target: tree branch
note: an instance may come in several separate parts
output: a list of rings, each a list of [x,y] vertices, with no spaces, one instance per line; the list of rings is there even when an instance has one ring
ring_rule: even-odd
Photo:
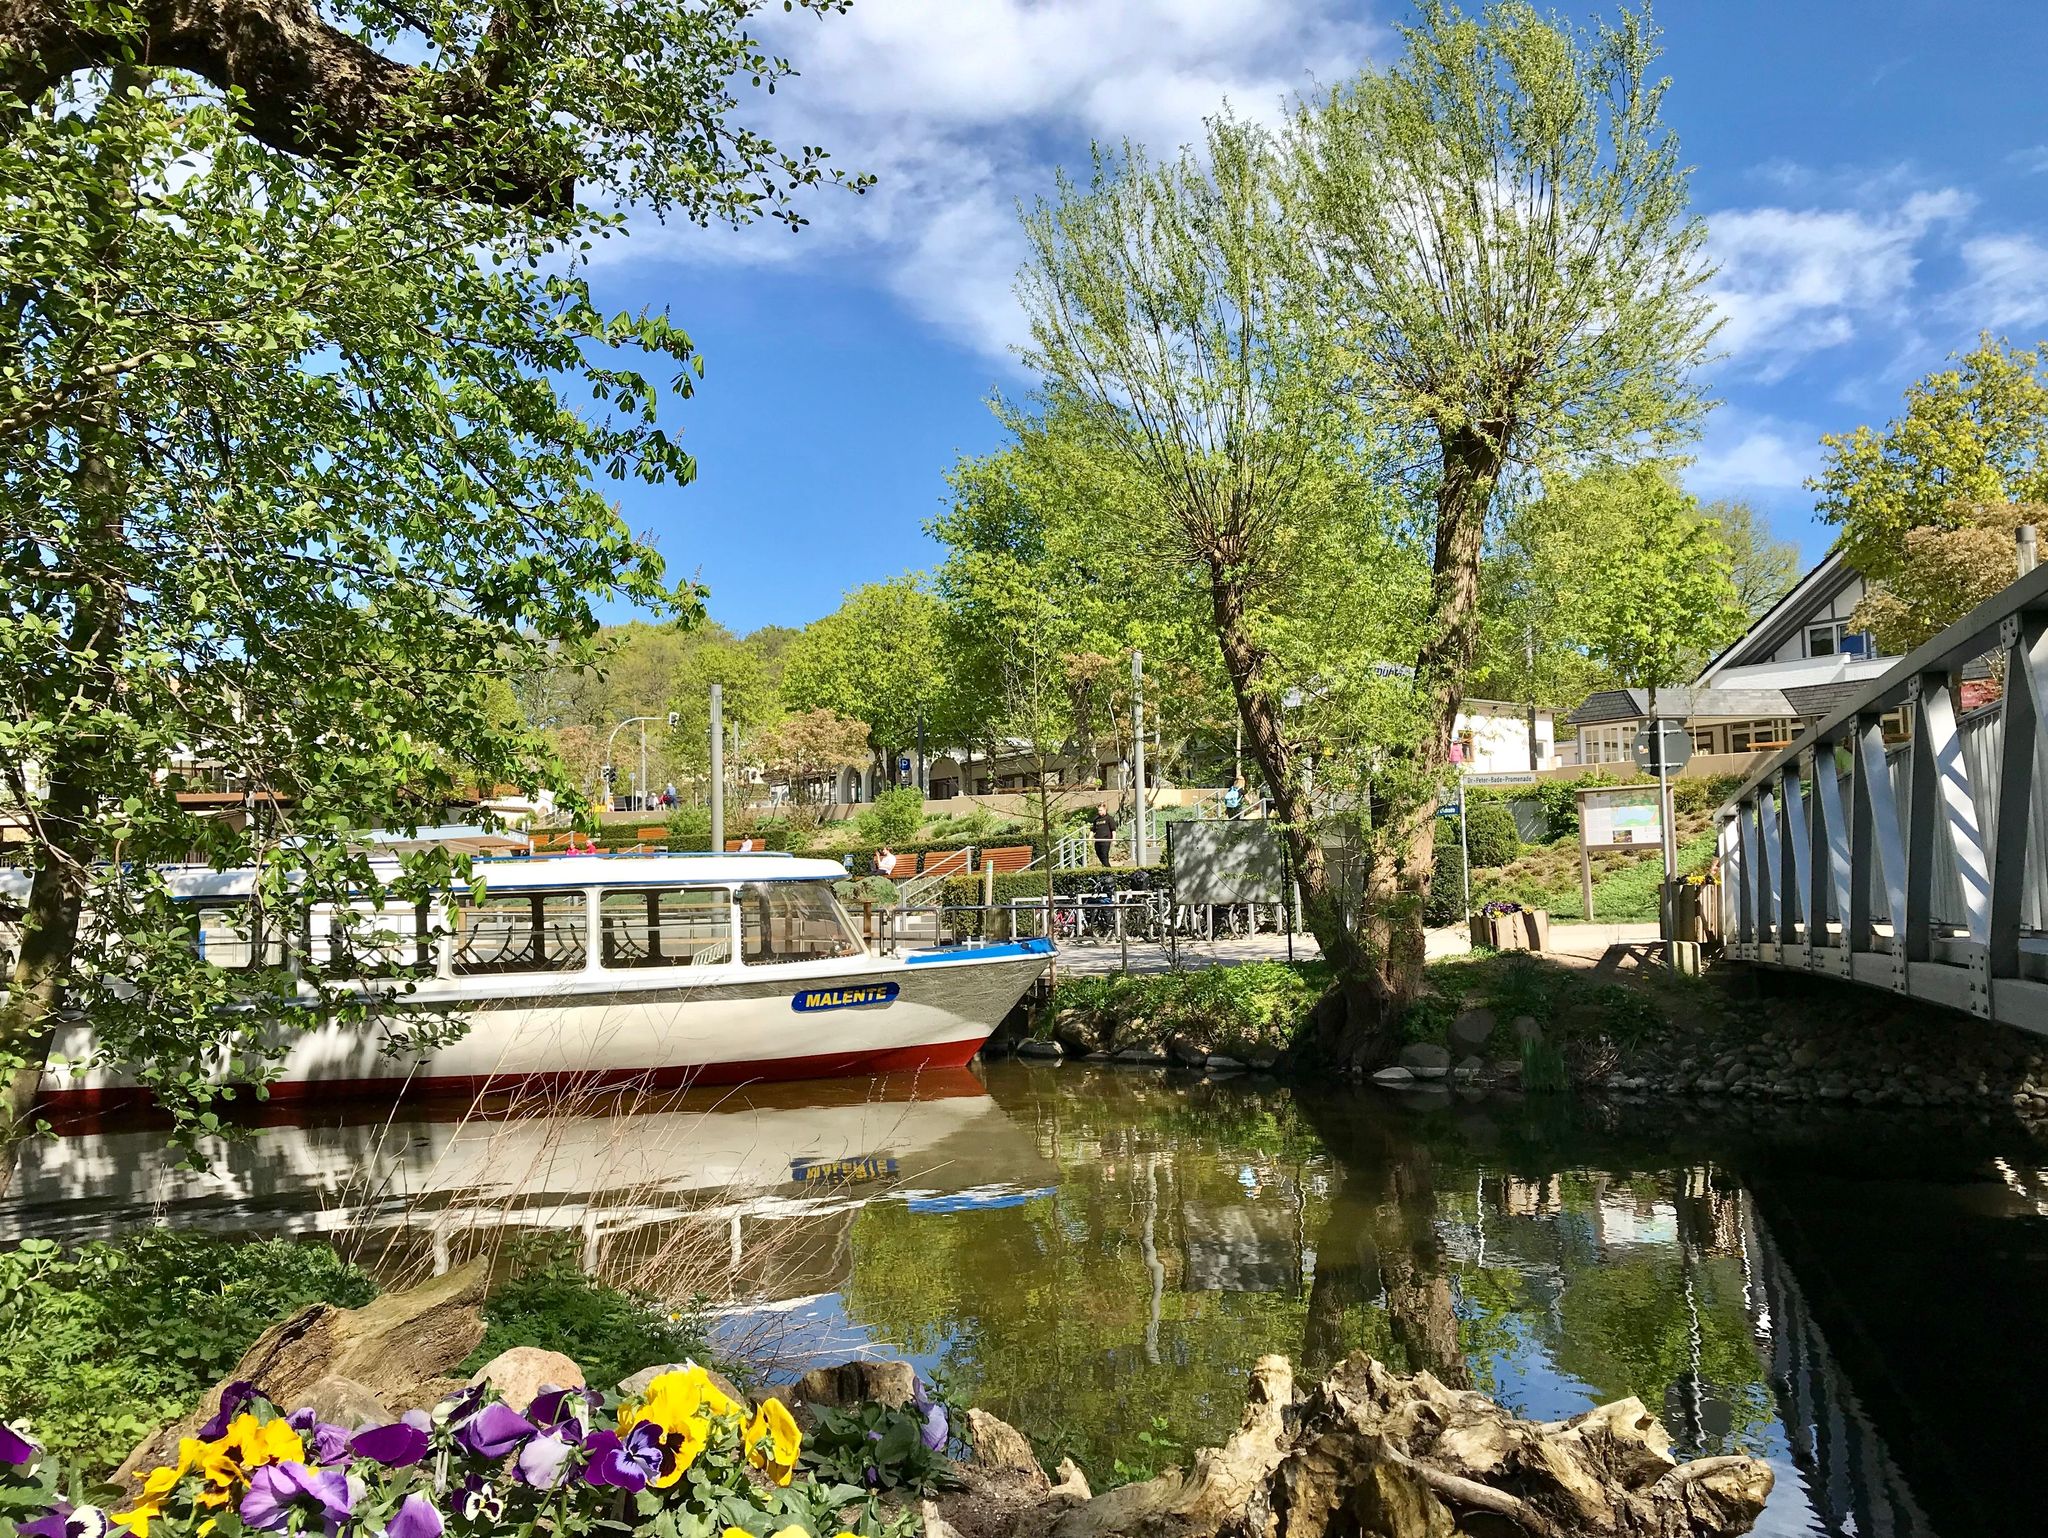
[[[475,171],[459,181],[427,185],[440,194],[508,206],[567,206],[574,183],[563,164],[515,141],[492,93],[502,85],[512,38],[530,29],[535,17],[508,23],[506,9],[493,18],[489,35],[496,43],[468,68],[454,72],[395,62],[321,19],[316,0],[141,0],[135,11],[139,27],[82,22],[68,5],[47,0],[0,0],[0,89],[23,109],[38,102],[71,74],[121,63],[190,71],[223,91],[237,90],[247,132],[274,149],[347,166],[375,147],[412,160],[475,150]]]

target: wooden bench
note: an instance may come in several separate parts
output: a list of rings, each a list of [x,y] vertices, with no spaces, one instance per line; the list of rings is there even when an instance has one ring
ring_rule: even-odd
[[[984,868],[993,868],[998,875],[1017,873],[1026,869],[1033,861],[1033,848],[1028,845],[984,849],[980,860]]]
[[[942,877],[966,874],[969,868],[970,850],[955,850],[951,851],[927,852],[921,858],[920,873],[926,876]]]

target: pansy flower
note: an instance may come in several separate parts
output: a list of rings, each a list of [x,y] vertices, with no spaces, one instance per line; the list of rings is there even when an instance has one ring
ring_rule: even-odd
[[[342,1470],[314,1470],[299,1461],[282,1461],[263,1466],[251,1474],[249,1488],[239,1504],[239,1513],[245,1525],[272,1532],[285,1528],[294,1510],[320,1515],[326,1533],[335,1534],[352,1514],[356,1491]]]
[[[21,1468],[30,1467],[42,1450],[40,1445],[27,1435],[4,1422],[0,1422],[0,1464]]]
[[[662,1474],[665,1460],[660,1430],[650,1423],[639,1423],[624,1435],[608,1430],[594,1431],[584,1442],[586,1460],[582,1476],[589,1485],[635,1493],[644,1490]]]
[[[104,1511],[92,1505],[74,1506],[69,1501],[59,1500],[46,1514],[33,1520],[18,1523],[15,1530],[18,1538],[103,1538],[108,1523]]]
[[[218,1407],[213,1417],[198,1430],[197,1437],[203,1441],[215,1441],[224,1436],[233,1420],[251,1403],[265,1400],[263,1392],[248,1380],[233,1380],[223,1389]]]
[[[743,1442],[749,1462],[766,1472],[778,1486],[786,1486],[791,1482],[801,1445],[801,1434],[791,1414],[778,1398],[764,1399],[756,1414],[743,1433]]]
[[[549,1428],[530,1438],[519,1448],[514,1465],[515,1478],[521,1483],[536,1489],[551,1490],[562,1480],[571,1454],[582,1440],[580,1427],[574,1420]]]
[[[430,1449],[430,1435],[423,1412],[411,1411],[398,1422],[359,1431],[351,1440],[350,1449],[356,1456],[392,1469],[408,1467],[418,1463]]]
[[[490,1525],[498,1523],[504,1515],[504,1500],[491,1483],[477,1475],[473,1474],[466,1478],[459,1494],[458,1508],[466,1522]]]
[[[414,1492],[406,1496],[387,1524],[386,1529],[387,1538],[441,1538],[445,1525],[440,1513],[429,1497],[422,1493]]]
[[[313,1408],[307,1407],[289,1413],[284,1420],[303,1438],[309,1438],[315,1465],[345,1467],[353,1458],[350,1433],[340,1425],[319,1421]]]
[[[621,1408],[618,1428],[622,1437],[646,1426],[657,1431],[664,1460],[660,1471],[650,1482],[659,1489],[674,1485],[707,1446],[714,1416],[738,1416],[738,1405],[709,1382],[702,1368],[695,1368],[663,1374],[651,1381],[642,1402]]]
[[[486,1404],[455,1426],[454,1439],[458,1445],[475,1456],[490,1461],[502,1459],[535,1434],[537,1427],[525,1417],[500,1401]]]

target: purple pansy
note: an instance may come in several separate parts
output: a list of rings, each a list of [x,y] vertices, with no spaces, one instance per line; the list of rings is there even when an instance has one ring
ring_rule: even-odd
[[[387,1538],[441,1538],[444,1528],[443,1518],[431,1500],[423,1493],[415,1492],[405,1497],[387,1525]]]
[[[576,1423],[571,1422],[545,1430],[528,1440],[519,1450],[515,1463],[515,1475],[521,1483],[541,1490],[551,1490],[561,1481],[570,1455],[581,1440]]]
[[[531,1403],[526,1412],[527,1417],[536,1427],[547,1428],[574,1421],[579,1427],[588,1423],[588,1400],[582,1389],[550,1388],[540,1393]]]
[[[366,1429],[356,1434],[349,1444],[355,1455],[390,1468],[409,1467],[419,1462],[427,1453],[430,1443],[429,1433],[408,1419],[388,1425]]]
[[[316,1465],[326,1467],[346,1467],[353,1457],[350,1432],[336,1424],[319,1421],[314,1410],[309,1407],[293,1411],[286,1418],[288,1424],[310,1443],[314,1455],[312,1460]]]
[[[4,1423],[0,1421],[0,1463],[17,1467],[26,1467],[33,1463],[42,1450],[40,1444]]]
[[[921,1414],[922,1420],[920,1435],[924,1446],[930,1451],[941,1452],[947,1444],[949,1433],[949,1422],[943,1406],[933,1403],[914,1404],[913,1409]]]
[[[251,1473],[249,1488],[238,1509],[245,1524],[259,1529],[278,1530],[284,1528],[294,1507],[317,1507],[328,1532],[335,1532],[353,1511],[354,1494],[345,1475],[338,1470],[314,1470],[299,1462],[287,1461],[262,1466]]]
[[[99,1508],[89,1505],[74,1507],[69,1501],[59,1500],[47,1513],[36,1519],[19,1523],[15,1530],[19,1538],[101,1538],[106,1528],[105,1514]]]
[[[494,1402],[486,1405],[456,1427],[455,1440],[458,1445],[479,1458],[494,1460],[501,1459],[537,1432],[533,1423],[505,1404]]]
[[[621,1489],[631,1493],[642,1491],[661,1472],[663,1460],[659,1429],[646,1421],[635,1425],[623,1439],[615,1432],[604,1430],[593,1433],[584,1443],[587,1455],[583,1478],[591,1485]]]
[[[231,1421],[251,1403],[265,1398],[261,1390],[247,1380],[234,1380],[223,1389],[219,1406],[213,1417],[202,1426],[197,1434],[199,1440],[207,1441],[217,1440],[225,1434]]]

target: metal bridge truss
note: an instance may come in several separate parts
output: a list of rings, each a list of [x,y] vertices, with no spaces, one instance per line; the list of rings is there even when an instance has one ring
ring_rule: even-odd
[[[1733,959],[1847,980],[2048,1034],[2048,661],[2048,566],[2024,576],[1866,686],[1860,695],[1764,764],[1718,812],[1723,932]],[[1964,715],[1957,706],[1963,675],[1989,657],[2004,672],[2002,700]],[[1908,743],[1888,744],[1882,718],[1903,708],[1912,718]]]

